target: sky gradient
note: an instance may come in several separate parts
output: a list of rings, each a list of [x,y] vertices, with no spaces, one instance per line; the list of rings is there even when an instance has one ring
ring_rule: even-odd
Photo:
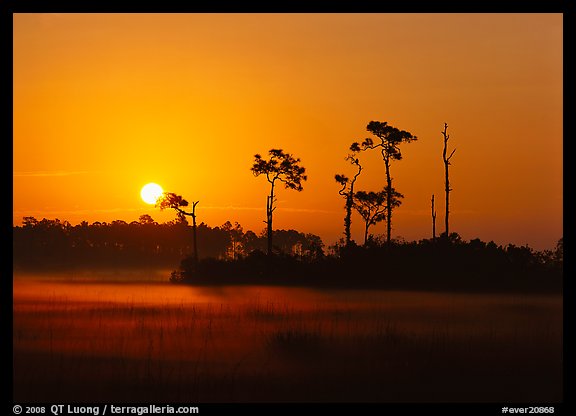
[[[394,187],[405,196],[402,205],[394,211],[392,237],[410,241],[431,237],[430,198],[435,194],[438,232],[443,232],[444,196],[442,151],[444,122],[448,123],[449,149],[456,148],[451,167],[450,229],[468,240],[476,237],[501,244],[527,244],[536,249],[552,248],[562,235],[563,55],[562,14],[14,14],[13,224],[20,225],[23,216],[66,220],[71,223],[120,220],[130,222],[147,213],[161,223],[175,218],[174,212],[162,212],[140,200],[140,187],[151,181],[197,204],[198,221],[215,227],[229,220],[259,233],[264,227],[268,182],[250,172],[255,153],[265,154],[270,148],[281,148],[299,158],[308,175],[302,193],[278,188],[274,227],[319,234],[328,245],[343,237],[344,204],[334,174],[353,174],[354,168],[344,160],[350,144],[370,136],[365,127],[372,120],[383,121],[418,136],[418,141],[402,145],[403,160],[391,163]],[[364,168],[355,190],[381,190],[385,183],[384,164],[376,151],[359,155]],[[363,224],[357,213],[352,218],[353,238],[362,243]],[[385,234],[384,221],[370,230],[377,234]]]

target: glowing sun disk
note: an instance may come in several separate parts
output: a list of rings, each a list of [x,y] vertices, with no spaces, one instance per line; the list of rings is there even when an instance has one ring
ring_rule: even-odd
[[[143,201],[149,204],[155,204],[158,198],[163,194],[163,190],[161,186],[155,183],[149,183],[142,187],[140,194]]]

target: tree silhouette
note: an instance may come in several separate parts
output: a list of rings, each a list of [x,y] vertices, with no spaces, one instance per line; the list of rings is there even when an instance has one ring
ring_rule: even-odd
[[[391,202],[395,208],[401,204],[400,198],[404,196],[392,189],[392,193],[385,189],[379,192],[369,191],[357,191],[354,197],[354,207],[363,219],[365,224],[364,237],[364,245],[367,245],[368,237],[369,227],[385,219],[386,217],[386,206],[388,195],[392,195]]]
[[[139,223],[144,225],[148,224],[153,225],[157,225],[157,222],[148,214],[144,214],[139,217]],[[113,224],[116,223],[120,224],[120,221],[114,221]]]
[[[431,201],[431,205],[432,225],[432,240],[435,241],[436,239],[436,217],[435,202],[435,198],[434,194],[432,194]]]
[[[251,170],[255,176],[264,175],[271,186],[270,193],[267,198],[266,212],[267,218],[265,222],[267,226],[267,254],[272,255],[273,218],[274,206],[276,201],[274,192],[276,179],[283,183],[286,189],[292,189],[298,191],[302,191],[302,181],[308,180],[305,174],[305,168],[299,165],[300,159],[296,158],[280,149],[271,149],[268,151],[270,158],[265,161],[259,153],[254,156],[255,159]]]
[[[390,163],[394,160],[401,160],[402,156],[399,145],[404,142],[408,143],[417,140],[417,137],[406,131],[394,127],[387,124],[388,122],[370,121],[367,126],[367,130],[379,139],[379,142],[375,143],[372,138],[367,138],[360,144],[354,142],[353,147],[363,150],[374,149],[379,148],[385,165],[386,173],[386,185],[385,189],[387,193],[386,198],[386,213],[387,227],[386,242],[390,245],[391,237],[391,229],[392,213],[394,206],[394,189],[392,185],[392,178],[390,174]]]
[[[242,226],[236,221],[233,226],[230,221],[226,221],[220,228],[227,233],[228,233],[230,242],[229,243],[229,253],[232,260],[236,260],[239,253],[243,250],[242,243],[242,239],[244,232]]]
[[[190,204],[181,196],[174,193],[164,192],[160,198],[156,202],[155,207],[159,208],[162,210],[169,208],[176,210],[179,220],[184,222],[185,216],[191,216],[193,222],[192,226],[193,232],[193,258],[195,262],[198,262],[197,234],[197,230],[195,209],[199,201],[192,202],[192,212],[186,212],[180,207],[185,207]]]
[[[447,156],[447,143],[450,136],[447,133],[447,129],[448,125],[445,123],[443,132],[442,132],[444,140],[443,156],[443,160],[445,169],[445,235],[448,236],[449,234],[449,195],[451,190],[450,186],[449,177],[449,166],[451,165],[450,161],[456,149],[453,149],[449,156]]]
[[[357,171],[351,179],[342,174],[335,174],[335,180],[343,187],[339,190],[339,194],[345,198],[346,204],[345,202],[346,215],[344,220],[346,245],[349,246],[351,242],[351,216],[354,203],[354,185],[362,170],[362,166],[360,165],[357,153],[360,149],[353,144],[349,149],[353,152],[347,156],[345,160],[346,160],[357,167]]]

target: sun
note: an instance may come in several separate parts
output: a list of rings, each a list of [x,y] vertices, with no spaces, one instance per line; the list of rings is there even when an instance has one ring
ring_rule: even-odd
[[[149,183],[143,186],[140,193],[142,200],[148,204],[155,204],[158,199],[164,192],[161,186],[155,183]]]

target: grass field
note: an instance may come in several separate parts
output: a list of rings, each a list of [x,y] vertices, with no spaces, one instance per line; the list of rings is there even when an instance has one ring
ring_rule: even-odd
[[[347,402],[498,402],[549,403],[562,401],[562,297],[542,296],[370,291],[315,291],[301,288],[255,287],[192,288],[160,282],[118,283],[112,281],[15,278],[13,315],[14,377],[14,400],[24,402]]]

